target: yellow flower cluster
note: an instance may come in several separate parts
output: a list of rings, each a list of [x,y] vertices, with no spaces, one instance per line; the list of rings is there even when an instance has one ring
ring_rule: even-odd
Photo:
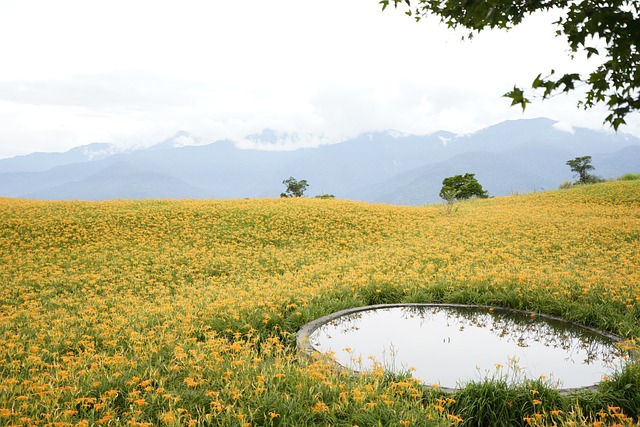
[[[297,199],[63,202],[0,199],[0,425],[274,425],[305,414],[307,424],[363,424],[384,417],[394,425],[430,425],[462,422],[455,415],[423,400],[421,390],[413,381],[387,379],[384,375],[352,376],[336,370],[330,362],[308,360],[296,353],[293,336],[298,327],[314,318],[354,304],[366,304],[390,298],[399,301],[491,303],[550,312],[607,329],[633,339],[640,335],[640,183],[628,181],[562,191],[465,202],[454,214],[446,214],[440,206],[402,207],[335,200]]]

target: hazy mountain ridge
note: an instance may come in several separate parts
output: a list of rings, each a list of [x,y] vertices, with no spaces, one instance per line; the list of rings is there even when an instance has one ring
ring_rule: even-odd
[[[94,143],[77,147],[62,153],[51,153],[37,152],[22,156],[18,156],[7,159],[0,159],[0,173],[15,172],[39,172],[48,170],[58,166],[74,163],[78,163],[95,160],[108,157],[120,151],[115,146],[107,143]]]
[[[611,134],[582,129],[569,132],[557,129],[553,120],[541,119],[507,121],[468,135],[455,135],[445,131],[423,136],[412,135],[391,131],[365,134],[342,143],[282,151],[267,149],[241,149],[242,143],[225,140],[208,144],[191,145],[202,142],[184,131],[169,139],[146,149],[120,151],[108,144],[91,144],[75,148],[64,153],[39,153],[0,160],[0,196],[46,199],[77,199],[98,200],[118,198],[208,198],[278,197],[285,188],[282,181],[290,176],[309,181],[308,197],[327,192],[341,198],[400,204],[436,203],[444,177],[472,172],[491,196],[552,189],[573,176],[565,162],[577,156],[592,155],[596,174],[606,178],[640,171],[640,139],[624,134]],[[266,146],[297,138],[266,129],[262,134],[247,136],[254,144]]]

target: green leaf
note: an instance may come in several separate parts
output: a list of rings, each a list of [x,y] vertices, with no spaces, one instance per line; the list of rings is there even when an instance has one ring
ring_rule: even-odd
[[[598,55],[599,53],[599,52],[596,48],[590,47],[585,47],[585,49],[587,52],[587,58],[589,58],[593,55]]]
[[[532,84],[532,88],[535,89],[540,88],[540,87],[544,86],[545,81],[541,77],[541,72],[534,80]]]
[[[626,126],[626,121],[621,117],[616,117],[611,124],[612,124],[613,127],[615,131],[617,131],[620,125],[625,124]]]
[[[575,85],[574,82],[576,81],[580,81],[580,75],[576,73],[572,73],[574,74],[566,74],[557,81],[557,86],[560,87],[560,85],[564,86],[563,92],[568,92],[575,89]]]
[[[524,96],[523,90],[515,86],[512,90],[504,94],[503,97],[511,98],[512,100],[511,106],[520,105],[523,111],[526,109],[526,105],[531,101]]]

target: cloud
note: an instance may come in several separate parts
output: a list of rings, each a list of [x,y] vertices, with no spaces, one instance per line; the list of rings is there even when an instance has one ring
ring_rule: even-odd
[[[566,132],[572,134],[576,133],[574,128],[570,123],[558,121],[559,122],[554,123],[553,126],[555,129]]]
[[[105,74],[79,75],[72,78],[41,80],[25,80],[6,82],[0,82],[0,101],[41,106],[80,107],[96,111],[117,112],[140,111],[171,108],[193,104],[197,98],[197,94],[202,88],[190,82],[163,77],[147,72],[127,72],[119,71]]]
[[[269,127],[288,134],[315,135],[298,144],[316,144],[308,141],[337,141],[359,133],[392,128],[409,133],[428,133],[443,129],[464,134],[506,119],[545,116],[577,126],[597,127],[604,117],[601,110],[585,112],[576,108],[577,97],[561,97],[530,106],[524,114],[500,96],[516,84],[526,86],[539,73],[555,68],[558,72],[589,69],[589,63],[568,60],[565,41],[554,36],[553,16],[544,14],[527,19],[523,25],[507,33],[500,31],[485,31],[471,41],[460,42],[461,33],[449,30],[432,18],[416,23],[400,11],[388,10],[381,14],[379,4],[370,0],[303,2],[299,0],[224,2],[206,0],[114,1],[103,3],[69,0],[62,3],[32,0],[21,2],[0,2],[0,39],[13,41],[0,44],[0,139],[5,153],[23,154],[29,150],[60,150],[97,141],[128,145],[147,145],[167,138],[184,129],[206,141],[228,138],[238,140]],[[629,116],[629,128],[640,134],[640,120]],[[279,145],[290,149],[294,140]]]

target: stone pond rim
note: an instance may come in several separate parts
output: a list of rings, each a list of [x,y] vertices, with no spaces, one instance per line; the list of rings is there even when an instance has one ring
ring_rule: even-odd
[[[622,342],[623,338],[615,334],[600,330],[561,318],[556,316],[496,306],[435,303],[397,303],[393,304],[381,304],[348,308],[318,318],[307,323],[300,328],[296,335],[297,349],[312,358],[322,353],[313,347],[309,339],[314,332],[326,324],[341,317],[367,311],[396,308],[429,308],[486,310],[530,317],[535,317],[550,321],[563,323],[571,327],[590,332],[615,343]],[[593,390],[597,389],[597,383],[590,385],[571,388],[559,388],[560,393],[568,394],[582,390]],[[439,390],[451,393],[462,390],[458,388],[439,387]],[[353,372],[357,372],[336,362],[336,366],[340,369],[344,369]]]

